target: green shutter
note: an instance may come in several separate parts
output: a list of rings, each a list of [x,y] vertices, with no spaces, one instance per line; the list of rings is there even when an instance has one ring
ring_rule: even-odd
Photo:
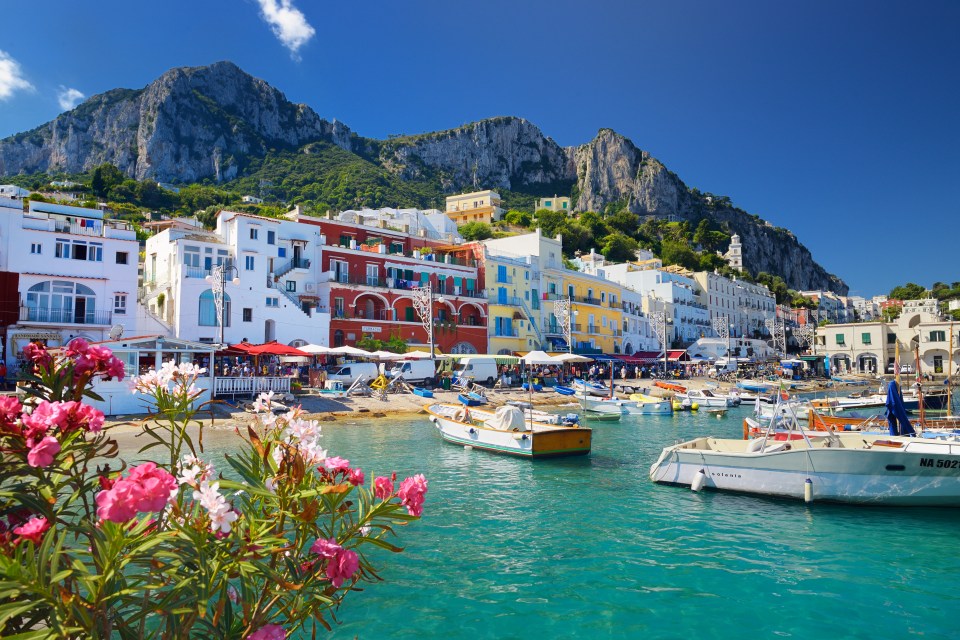
[[[409,322],[415,321],[414,314],[414,307],[405,307],[405,320]]]
[[[428,283],[430,279],[429,274],[429,272],[421,272],[421,282],[424,283]]]
[[[457,287],[461,286],[463,278],[459,277],[455,277],[453,278],[454,282],[454,286],[458,286]]]

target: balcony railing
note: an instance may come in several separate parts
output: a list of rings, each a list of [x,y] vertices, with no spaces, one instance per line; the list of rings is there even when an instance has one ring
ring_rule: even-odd
[[[514,279],[511,275],[506,275],[498,274],[496,278],[496,283],[505,284],[513,284]]]
[[[357,277],[341,274],[332,281],[342,284],[349,284],[396,290],[411,290],[423,286],[422,282],[415,280],[405,280],[394,278],[382,278],[372,275]],[[444,287],[432,283],[431,288],[436,296],[442,295],[455,297],[460,296],[485,299],[487,295],[485,290],[465,289],[461,286],[448,285]]]
[[[519,337],[518,331],[514,328],[496,328],[494,333],[494,337],[507,337],[514,338]]]
[[[20,307],[19,321],[65,324],[110,325],[112,320],[112,311],[95,311],[79,312],[75,310],[63,309],[53,309],[41,307]]]

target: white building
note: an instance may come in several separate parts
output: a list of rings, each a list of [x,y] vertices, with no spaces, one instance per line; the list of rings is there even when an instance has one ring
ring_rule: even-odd
[[[335,220],[370,226],[379,226],[433,240],[440,240],[452,243],[463,242],[459,234],[457,224],[442,212],[436,209],[421,210],[413,208],[403,208],[399,209],[386,207],[378,209],[347,210],[333,216]],[[298,207],[293,212],[302,215]]]
[[[628,355],[643,351],[655,351],[660,349],[659,339],[648,315],[644,310],[644,296],[638,292],[624,286],[622,290],[623,310],[623,353]]]
[[[263,200],[257,197],[249,195],[244,195],[241,199],[244,204],[262,204]]]
[[[742,246],[740,237],[737,233],[731,237],[731,241],[727,252],[724,256],[727,260],[730,267],[739,271],[743,271],[744,265],[743,266]]]
[[[133,229],[127,222],[105,219],[100,210],[30,201],[28,211],[24,212],[22,200],[0,199],[0,271],[17,274],[17,322],[8,327],[4,356],[12,375],[22,363],[22,348],[32,340],[42,340],[49,346],[61,346],[78,336],[93,342],[105,340],[112,330],[133,336],[140,329],[136,304],[139,246]]]
[[[30,195],[30,191],[15,185],[8,184],[6,185],[0,185],[0,198],[23,198]]]
[[[706,306],[710,323],[708,335],[724,335],[729,331],[731,336],[743,335],[743,328],[740,323],[739,300],[736,282],[716,272],[703,271],[694,273],[693,277],[699,286],[699,301]],[[726,331],[717,332],[718,325],[727,324]]]
[[[739,329],[737,335],[742,337],[755,338],[770,334],[765,322],[775,318],[777,311],[776,299],[772,292],[764,285],[744,281],[736,278],[737,305],[739,310],[736,323]]]
[[[220,343],[221,317],[224,343],[233,344],[245,340],[256,343],[274,340],[293,345],[309,343],[325,345],[329,342],[330,317],[328,302],[329,275],[321,271],[321,251],[325,240],[317,226],[222,210],[218,215],[216,231],[169,228],[148,239],[145,254],[143,302],[180,339],[204,343]],[[225,282],[222,310],[218,311],[213,270],[218,265],[224,266]]]

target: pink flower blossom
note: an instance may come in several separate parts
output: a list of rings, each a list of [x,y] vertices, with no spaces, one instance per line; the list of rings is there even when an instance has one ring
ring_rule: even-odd
[[[101,374],[107,377],[115,377],[121,381],[124,376],[124,366],[122,362],[113,356],[112,351],[106,347],[94,345],[89,347],[84,351],[79,353],[75,366],[75,371],[80,374],[91,372],[95,374]]]
[[[374,493],[375,497],[382,500],[390,497],[393,494],[394,486],[389,477],[380,476],[375,478],[374,483]]]
[[[68,343],[64,353],[68,357],[72,357],[86,354],[90,346],[88,340],[78,337],[73,339]]]
[[[34,516],[25,524],[13,529],[13,533],[21,537],[17,541],[17,543],[27,540],[32,541],[35,545],[39,545],[45,532],[51,527],[46,518]]]
[[[334,538],[326,539],[318,538],[313,544],[310,549],[310,553],[316,553],[322,557],[331,558],[335,556],[342,548],[336,541]]]
[[[422,514],[424,498],[427,488],[427,482],[422,473],[402,480],[398,494],[402,504],[407,507],[409,515],[419,516]]]
[[[341,471],[345,472],[349,471],[349,460],[339,457],[326,458],[324,462],[325,467],[329,470],[335,473]]]
[[[52,402],[42,401],[30,414],[23,417],[23,424],[27,429],[26,438],[35,438],[45,434],[50,428],[57,428],[63,433],[69,433],[78,429],[94,432],[100,431],[104,422],[104,413],[91,406],[76,401],[62,402]]]
[[[53,436],[45,436],[36,444],[32,445],[27,455],[28,464],[32,467],[38,468],[49,466],[53,461],[56,454],[60,452],[61,448],[60,444]]]
[[[282,626],[273,624],[269,624],[262,627],[247,637],[247,640],[285,640],[286,636],[286,632]]]
[[[23,348],[24,357],[38,366],[49,366],[52,361],[52,357],[47,350],[45,346],[35,343],[30,343]]]
[[[359,567],[359,559],[357,553],[351,550],[341,549],[334,557],[329,560],[326,571],[327,576],[335,587],[339,588],[344,581],[352,577]]]
[[[176,479],[164,469],[157,467],[155,463],[149,462],[131,468],[128,477],[115,481],[110,489],[99,492],[96,497],[98,508],[97,513],[100,518],[115,522],[126,522],[135,516],[137,512],[158,512],[164,509],[177,485]]]
[[[13,396],[0,396],[0,432],[5,432],[17,434],[21,433],[21,429],[17,423],[23,408],[21,404],[17,398]]]
[[[349,470],[348,480],[352,485],[356,486],[363,485],[365,478],[363,471],[359,468]]]

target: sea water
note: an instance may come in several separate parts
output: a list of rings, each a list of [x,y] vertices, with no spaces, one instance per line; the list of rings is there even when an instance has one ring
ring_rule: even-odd
[[[707,413],[625,417],[621,423],[594,423],[593,451],[589,456],[537,461],[514,459],[445,443],[425,416],[372,419],[343,418],[323,425],[324,447],[365,470],[367,478],[396,471],[400,477],[424,472],[430,484],[422,520],[399,529],[403,554],[375,550],[370,557],[384,580],[346,597],[331,639],[441,638],[445,640],[487,638],[680,638],[960,638],[960,510],[847,506],[783,500],[656,485],[649,480],[648,470],[664,446],[702,435],[741,438],[743,407],[719,419]],[[230,439],[205,436],[215,449],[230,449]]]

